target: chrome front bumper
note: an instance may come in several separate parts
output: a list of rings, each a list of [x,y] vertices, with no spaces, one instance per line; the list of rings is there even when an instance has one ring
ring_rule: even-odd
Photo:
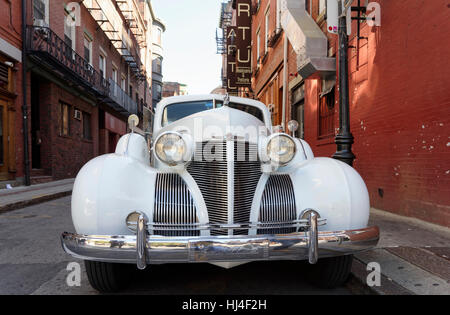
[[[199,262],[240,262],[270,260],[303,260],[308,259],[310,263],[315,263],[318,258],[345,255],[372,248],[377,244],[379,237],[379,230],[377,226],[355,230],[324,232],[317,232],[317,227],[312,226],[311,231],[286,234],[245,236],[210,236],[188,237],[170,237],[149,235],[142,233],[144,229],[139,229],[136,235],[120,235],[116,236],[100,235],[79,235],[66,232],[62,234],[62,245],[65,251],[75,257],[87,260],[137,264],[138,268],[143,269],[149,264]]]

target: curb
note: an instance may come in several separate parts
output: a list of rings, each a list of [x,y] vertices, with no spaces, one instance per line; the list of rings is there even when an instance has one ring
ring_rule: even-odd
[[[72,189],[69,190],[45,195],[43,195],[38,197],[25,200],[23,200],[15,202],[2,206],[0,206],[0,214],[6,213],[15,210],[41,203],[51,200],[56,199],[70,195],[71,195],[72,191]]]

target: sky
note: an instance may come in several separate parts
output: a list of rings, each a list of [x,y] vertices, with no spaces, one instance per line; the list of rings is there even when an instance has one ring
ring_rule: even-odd
[[[166,30],[163,36],[163,81],[174,81],[187,84],[188,94],[207,94],[220,85],[221,63],[221,55],[216,54],[215,32],[219,22],[221,0],[152,0],[152,5],[156,16],[161,19],[166,26]]]

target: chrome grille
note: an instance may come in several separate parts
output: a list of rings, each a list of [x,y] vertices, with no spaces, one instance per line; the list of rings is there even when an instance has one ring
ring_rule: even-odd
[[[155,204],[153,218],[153,234],[167,236],[200,236],[200,231],[195,229],[198,222],[194,201],[188,188],[182,178],[177,174],[157,174],[156,180],[155,199]]]
[[[296,227],[285,227],[273,228],[273,224],[279,222],[281,226],[296,219],[296,211],[294,191],[292,182],[289,175],[271,175],[266,184],[262,197],[260,208],[259,220],[261,223],[268,222],[272,223],[266,225],[262,224],[262,226],[267,228],[258,229],[257,234],[274,234],[291,233],[296,232]]]
[[[197,143],[193,161],[188,165],[187,169],[196,182],[202,194],[207,208],[209,219],[209,223],[214,224],[228,224],[228,214],[227,207],[228,203],[227,182],[227,170],[226,147],[226,143],[222,141],[209,141],[205,142]],[[225,229],[211,229],[211,235],[227,235],[228,231]],[[212,157],[217,157],[217,159],[212,159]]]
[[[189,165],[187,169],[197,183],[205,201],[208,213],[210,224],[228,224],[228,197],[229,195],[227,186],[228,180],[228,170],[226,142],[222,141],[210,141],[208,142],[197,143],[194,159]],[[253,198],[257,184],[261,175],[260,168],[260,163],[257,159],[257,145],[246,142],[236,142],[234,144],[234,198],[233,223],[248,223],[250,220],[250,212]],[[228,235],[228,229],[211,229],[211,235]],[[247,229],[237,229],[233,231],[233,235],[244,234],[249,234]],[[220,156],[219,160],[211,158]]]
[[[257,158],[257,145],[246,142],[235,142],[234,147],[234,200],[233,223],[245,223],[250,222],[250,217],[251,207],[256,188],[261,174],[261,168],[260,163]],[[242,229],[235,229],[232,235],[243,235],[248,234],[248,230]]]

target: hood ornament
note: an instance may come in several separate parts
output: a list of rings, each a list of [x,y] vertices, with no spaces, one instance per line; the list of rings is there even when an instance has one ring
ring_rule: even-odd
[[[223,102],[223,106],[228,106],[230,102],[230,97],[228,93],[225,95],[225,97]]]

